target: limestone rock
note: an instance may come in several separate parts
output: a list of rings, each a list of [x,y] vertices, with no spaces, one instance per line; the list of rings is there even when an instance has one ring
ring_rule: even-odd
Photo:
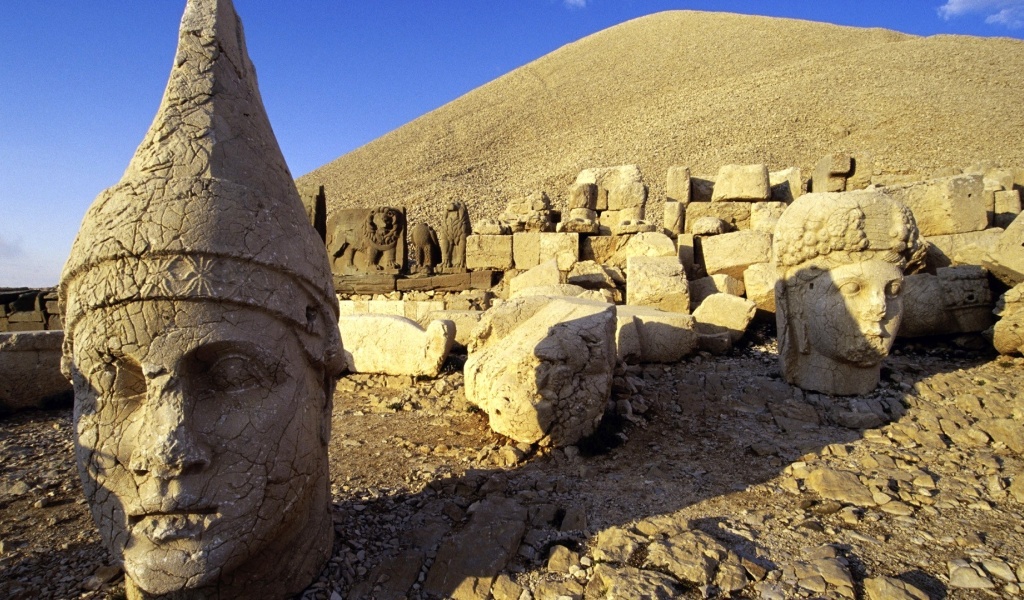
[[[0,412],[21,410],[31,408],[47,408],[71,402],[72,396],[72,384],[61,372],[62,345],[64,338],[64,331],[33,331],[35,332],[0,333]]]
[[[759,263],[752,265],[745,270],[743,283],[746,297],[755,303],[757,309],[770,313],[774,313],[776,309],[775,288],[778,281],[778,272],[771,263]]]
[[[895,578],[889,577],[877,577],[873,578],[867,578],[863,581],[865,592],[869,600],[929,600],[928,594],[910,584]]]
[[[717,293],[707,297],[693,313],[698,331],[703,334],[713,334],[728,333],[733,344],[739,341],[745,333],[747,327],[755,315],[756,307],[754,303],[746,299],[728,294]]]
[[[996,306],[995,313],[999,318],[994,327],[993,344],[996,350],[1002,354],[1024,354],[1024,282],[1009,290],[1001,297]]]
[[[627,598],[640,598],[652,600],[671,600],[678,597],[675,582],[671,577],[654,571],[638,569],[634,567],[614,568],[600,563],[594,569],[594,573],[586,589],[585,597],[589,600],[617,600]]]
[[[721,235],[733,230],[733,227],[725,221],[717,217],[711,216],[705,216],[697,219],[691,224],[690,229],[691,234],[697,236],[712,236]]]
[[[767,166],[762,165],[724,165],[718,171],[712,196],[712,202],[727,201],[757,201],[766,200],[771,197],[771,189]]]
[[[422,326],[425,322],[429,327],[429,323],[436,321],[446,321],[452,323],[455,328],[454,335],[454,345],[460,347],[465,348],[468,344],[472,336],[473,331],[479,323],[484,312],[480,310],[436,310],[429,312],[423,320],[417,320]]]
[[[931,236],[953,234],[984,230],[988,225],[988,216],[984,196],[984,185],[981,175],[963,175],[954,177],[937,179],[922,183],[905,186],[885,188],[885,194],[911,208],[921,236]]]
[[[632,256],[627,259],[627,291],[626,304],[636,306],[646,306],[672,312],[689,313],[690,307],[689,287],[681,264],[675,256],[652,257],[644,256]]]
[[[569,194],[568,207],[571,211],[581,209],[591,211],[596,211],[598,190],[596,183],[575,183],[569,187]]]
[[[685,233],[697,233],[693,229],[700,218],[707,217],[713,217],[721,220],[728,224],[732,230],[742,230],[749,229],[752,207],[752,202],[698,202],[694,201],[687,206],[684,227]]]
[[[667,257],[677,255],[676,245],[669,237],[661,233],[640,233],[630,236],[625,242],[620,241],[613,253],[604,264],[608,266],[619,268],[625,268],[627,259],[634,256]]]
[[[553,259],[557,260],[558,269],[567,272],[579,258],[579,233],[529,232],[523,232],[513,234],[513,251],[515,268],[522,270],[528,269]]]
[[[589,289],[614,289],[619,285],[625,283],[625,277],[621,270],[615,268],[602,265],[595,261],[580,261],[575,264],[567,275],[566,282],[570,284],[577,285]]]
[[[685,204],[678,202],[665,202],[663,212],[664,228],[672,238],[684,232],[685,210]]]
[[[790,203],[803,194],[803,182],[801,169],[797,167],[791,167],[783,170],[769,173],[769,182],[771,186],[771,200],[775,202]]]
[[[965,560],[960,559],[958,560],[949,561],[948,565],[949,573],[949,583],[950,587],[963,589],[992,589],[996,587],[980,566],[977,566]]]
[[[647,187],[644,183],[640,169],[635,165],[624,165],[615,167],[587,169],[581,172],[577,177],[575,184],[593,183],[598,187],[596,210],[621,210],[625,208],[641,208],[645,206],[647,198]]]
[[[695,319],[691,315],[674,312],[668,312],[648,307],[618,306],[616,312],[616,346],[619,359],[629,363],[674,363],[696,351],[698,338],[695,328]]]
[[[1000,235],[995,250],[991,254],[990,258],[982,263],[989,271],[1007,285],[1012,286],[1024,282],[1024,217],[1018,216]]]
[[[856,506],[865,507],[875,506],[876,503],[869,489],[861,483],[855,474],[847,471],[840,471],[822,467],[813,471],[807,476],[805,483],[808,489],[815,492],[824,498],[852,504]]]
[[[668,170],[666,180],[666,203],[670,202],[679,203],[684,211],[686,206],[691,200],[691,176],[689,167],[685,166],[671,166]]]
[[[536,265],[528,270],[519,274],[510,281],[509,286],[509,294],[510,298],[515,298],[524,290],[532,287],[557,285],[561,283],[561,273],[558,268],[557,259],[552,259],[543,263]],[[530,234],[516,234],[519,235],[532,235]]]
[[[965,265],[964,266],[939,268],[936,275],[924,273],[909,275],[904,278],[903,295],[903,317],[899,331],[900,337],[914,337],[983,331],[992,325],[992,308],[993,302],[987,274],[981,267]]]
[[[815,167],[812,178],[812,188],[815,193],[836,192],[842,192],[847,190],[847,177],[852,175],[854,168],[852,155],[845,153],[835,153],[822,158]]]
[[[488,414],[493,430],[521,442],[560,446],[570,445],[593,432],[602,415],[611,390],[611,381],[615,360],[615,307],[608,304],[576,299],[524,298],[510,301],[488,311],[474,335],[465,369],[466,398]]]
[[[980,265],[996,252],[1003,230],[998,228],[991,228],[982,231],[936,236],[931,236],[923,238],[927,245],[926,263],[929,268],[933,269],[964,264]]]
[[[745,288],[743,282],[729,275],[723,274],[716,274],[716,275],[700,278],[690,282],[690,291],[691,307],[695,309],[698,306],[709,296],[716,293],[722,293],[737,296],[743,296],[745,292]],[[774,288],[771,293],[774,295]]]
[[[605,289],[593,290],[589,290],[579,286],[568,284],[532,286],[518,291],[513,297],[520,298],[534,296],[579,298],[612,304],[615,300],[615,296],[612,290]]]
[[[475,222],[472,226],[472,235],[512,235],[512,228],[506,223],[497,219],[487,218]]]
[[[782,214],[788,206],[785,202],[759,202],[751,205],[750,229],[771,234],[774,230],[777,223]]]
[[[509,235],[469,235],[466,240],[467,246],[466,252],[467,268],[472,270],[481,269],[491,269],[503,271],[513,268],[513,237]]]
[[[455,340],[456,326],[452,321],[432,321],[424,328],[411,319],[398,315],[364,315],[340,317],[338,322],[344,346],[345,358],[349,369],[355,373],[371,373],[436,377],[449,353]]]
[[[772,237],[769,233],[751,230],[734,232],[702,239],[701,243],[707,275],[726,274],[739,280],[743,280],[743,273],[750,265],[767,262],[771,259],[771,251]]]

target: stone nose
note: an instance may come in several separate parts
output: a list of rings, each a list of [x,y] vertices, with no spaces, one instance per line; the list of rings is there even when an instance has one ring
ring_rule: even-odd
[[[144,427],[131,454],[129,467],[136,476],[151,476],[161,479],[170,479],[200,472],[210,464],[210,452],[197,438],[189,423],[187,402],[179,378],[163,373],[157,374],[147,373],[147,391],[145,404]]]

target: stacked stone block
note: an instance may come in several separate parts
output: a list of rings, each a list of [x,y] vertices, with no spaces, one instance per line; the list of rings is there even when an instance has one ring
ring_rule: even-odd
[[[62,326],[56,291],[52,289],[0,289],[0,332],[13,332],[55,330],[62,330]]]

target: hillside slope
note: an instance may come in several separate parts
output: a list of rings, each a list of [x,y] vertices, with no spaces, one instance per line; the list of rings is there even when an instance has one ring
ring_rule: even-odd
[[[773,170],[797,165],[809,171],[820,157],[832,151],[868,151],[884,173],[928,174],[949,166],[963,167],[986,158],[1007,165],[1024,165],[1024,104],[1019,97],[1024,69],[1024,41],[958,36],[917,37],[879,29],[860,29],[786,19],[674,10],[633,20],[579,40],[509,73],[300,178],[299,184],[325,184],[331,208],[384,205],[407,205],[411,220],[437,221],[441,202],[452,198],[467,201],[472,219],[499,214],[508,200],[543,188],[559,206],[564,204],[567,187],[582,168],[638,163],[651,189],[650,219],[659,218],[667,167],[690,164],[695,175],[713,175],[722,164],[766,162]]]

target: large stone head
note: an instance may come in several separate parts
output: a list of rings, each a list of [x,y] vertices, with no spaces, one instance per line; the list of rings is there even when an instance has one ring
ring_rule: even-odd
[[[922,250],[913,216],[908,208],[877,191],[806,194],[787,208],[776,226],[773,253],[779,276],[776,293],[779,351],[783,374],[789,382],[805,389],[840,395],[866,393],[877,386],[881,362],[888,353],[898,331],[902,310],[902,281],[907,265],[920,259]]]
[[[308,585],[329,555],[332,540],[327,453],[332,393],[342,363],[335,302],[325,248],[310,224],[263,109],[239,23],[229,0],[188,0],[175,64],[157,117],[119,184],[101,193],[87,213],[61,278],[60,293],[65,312],[64,369],[74,382],[76,454],[86,496],[106,545],[124,565],[131,598],[288,597]]]

